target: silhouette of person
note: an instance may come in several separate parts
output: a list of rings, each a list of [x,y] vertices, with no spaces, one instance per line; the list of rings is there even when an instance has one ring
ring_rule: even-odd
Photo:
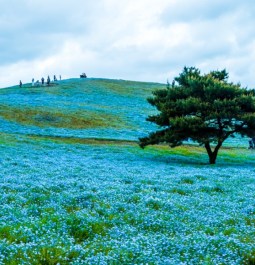
[[[48,75],[47,80],[47,84],[49,87],[50,83],[50,77]]]
[[[19,85],[20,89],[22,86],[22,81],[20,80]]]
[[[255,149],[255,137],[252,137],[249,141],[249,149]]]
[[[44,77],[41,78],[42,85],[44,85]]]

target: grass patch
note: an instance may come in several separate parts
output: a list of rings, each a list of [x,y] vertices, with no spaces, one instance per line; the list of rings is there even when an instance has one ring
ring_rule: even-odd
[[[139,195],[134,195],[132,196],[128,199],[128,203],[132,203],[136,204],[140,203],[141,199]]]
[[[195,182],[193,179],[189,178],[183,178],[182,180],[181,178],[180,184],[194,184]]]
[[[246,225],[255,227],[255,217],[250,217],[252,218],[246,217],[245,216],[245,221]]]
[[[253,251],[247,254],[245,254],[243,264],[246,265],[255,265],[255,248]]]
[[[103,237],[107,235],[109,228],[110,230],[113,226],[110,222],[100,221],[99,220],[95,221],[86,219],[86,217],[82,217],[74,215],[70,215],[67,221],[67,225],[69,226],[69,233],[74,239],[77,244],[81,243],[87,240],[91,240],[97,235],[99,235]]]
[[[147,207],[154,210],[160,210],[162,207],[162,203],[159,201],[151,199],[152,200],[150,200],[145,204],[146,206]]]
[[[205,149],[201,147],[193,145],[184,145],[173,148],[172,148],[165,144],[160,144],[162,145],[153,145],[146,147],[145,151],[146,150],[147,150],[151,153],[160,157],[169,155],[182,156],[186,158],[191,158],[204,160],[206,157]]]
[[[225,191],[225,190],[222,186],[218,186],[219,185],[215,186],[207,186],[201,187],[200,191],[203,192],[210,194],[211,193],[224,193]]]
[[[14,134],[9,134],[1,132],[0,135],[0,145],[10,146],[14,146],[19,140],[18,140],[17,136],[13,135]]]
[[[186,196],[190,194],[186,191],[182,189],[178,188],[174,188],[169,191],[172,193],[174,193],[184,196]]]
[[[98,80],[94,80],[96,88],[97,87],[103,87],[105,91],[106,90],[111,93],[117,94],[125,96],[130,96],[137,97],[137,95],[139,95],[145,98],[149,96],[154,89],[165,87],[165,85],[156,83],[138,82],[134,81],[120,80],[100,79],[96,79]]]
[[[28,138],[32,140],[41,141],[51,141],[57,143],[74,144],[80,144],[99,145],[118,145],[116,146],[123,145],[131,145],[133,146],[138,144],[135,141],[123,140],[108,139],[98,138],[89,138],[69,137],[55,136],[35,135],[28,135]]]
[[[12,259],[9,259],[7,256],[4,260],[4,264],[9,265],[29,264],[38,265],[55,265],[59,264],[63,265],[67,265],[80,255],[79,251],[72,250],[66,251],[65,251],[61,248],[53,246],[45,246],[41,247],[38,247],[38,248],[26,251],[21,251],[21,250],[16,253]]]
[[[21,108],[13,107],[6,105],[0,105],[0,116],[6,120],[26,125],[32,125],[40,127],[47,127],[64,128],[75,129],[98,128],[104,127],[111,128],[122,128],[126,126],[124,122],[118,117],[114,115],[92,111],[85,110],[83,111],[74,111],[64,112],[64,110],[58,109],[51,109],[49,108],[46,110],[39,108],[31,108],[25,107]]]
[[[207,180],[207,177],[200,175],[196,175],[195,178],[199,179],[197,180],[203,181]]]
[[[0,240],[4,240],[4,239],[10,244],[14,243],[18,244],[23,243],[27,243],[30,241],[29,236],[24,233],[20,226],[13,226],[8,225],[0,227]]]

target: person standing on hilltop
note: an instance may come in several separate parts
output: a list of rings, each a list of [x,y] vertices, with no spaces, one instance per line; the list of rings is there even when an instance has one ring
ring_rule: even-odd
[[[41,78],[42,86],[44,86],[44,77]]]
[[[20,89],[22,86],[22,81],[20,80],[19,85]]]
[[[50,83],[50,77],[48,75],[47,80],[47,84],[49,87]]]
[[[56,75],[54,75],[54,82],[57,81]]]
[[[249,141],[249,148],[247,149],[255,149],[255,137],[252,137]]]
[[[59,75],[59,79],[61,82],[61,75]]]
[[[32,78],[32,86],[34,86],[34,78]]]

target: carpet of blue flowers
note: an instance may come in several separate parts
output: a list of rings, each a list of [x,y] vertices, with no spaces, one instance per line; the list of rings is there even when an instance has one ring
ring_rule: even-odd
[[[223,149],[220,153],[217,165],[211,166],[206,163],[208,159],[203,148],[191,145],[173,149],[163,146],[140,149],[134,140],[153,129],[152,125],[148,125],[144,120],[153,109],[147,105],[145,97],[159,85],[132,82],[89,79],[82,83],[78,80],[67,81],[55,87],[45,88],[3,89],[0,93],[0,161],[0,192],[0,264],[158,264],[254,264],[255,260],[255,203],[254,199],[255,179],[254,152],[241,147]],[[92,120],[89,126],[77,127],[77,120],[73,118],[74,113],[79,117],[78,121],[88,121],[91,115],[98,115],[98,121]],[[22,116],[14,113],[18,109],[26,114]]]

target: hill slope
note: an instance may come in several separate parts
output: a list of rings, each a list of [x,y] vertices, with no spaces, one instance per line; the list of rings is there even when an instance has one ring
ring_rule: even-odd
[[[50,87],[33,87],[26,85],[21,88],[16,87],[0,90],[0,131],[7,133],[14,133],[25,134],[72,137],[93,138],[104,138],[130,140],[135,140],[149,131],[153,129],[153,125],[145,121],[148,114],[154,111],[146,101],[146,98],[151,95],[152,90],[165,86],[160,84],[136,82],[117,80],[95,79],[70,79]]]
[[[150,106],[146,99],[147,97],[151,96],[153,90],[165,87],[165,84],[119,80],[87,78],[89,79],[71,79],[62,81],[50,87],[31,87],[31,84],[27,84],[20,88],[17,86],[0,90],[0,132],[12,134],[62,137],[108,139],[136,141],[139,138],[158,128],[155,125],[146,121],[146,116],[156,112],[154,108]],[[229,138],[223,146],[247,147],[248,138]]]

